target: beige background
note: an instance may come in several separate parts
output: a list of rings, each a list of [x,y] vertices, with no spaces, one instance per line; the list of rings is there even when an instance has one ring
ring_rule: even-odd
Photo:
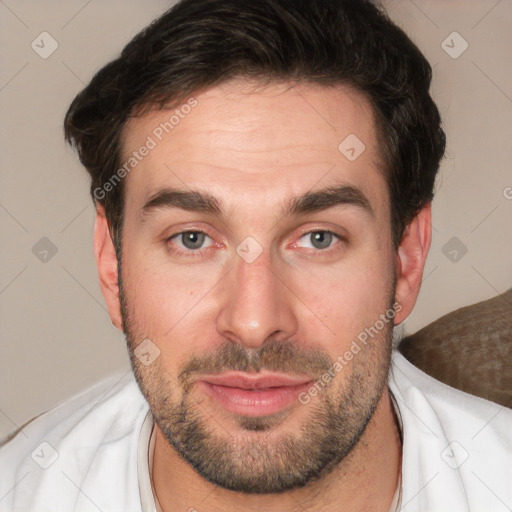
[[[72,151],[63,144],[62,120],[69,103],[102,65],[118,54],[128,40],[172,3],[164,0],[45,0],[0,0],[0,170],[1,176],[0,209],[1,242],[0,253],[0,438],[34,416],[111,372],[129,369],[123,336],[111,326],[98,285],[92,251],[93,207],[88,194],[88,178]],[[442,114],[448,136],[448,150],[437,185],[433,223],[433,243],[424,274],[424,282],[416,308],[405,324],[405,333],[413,332],[453,309],[495,296],[512,286],[512,198],[512,174],[511,170],[512,82],[512,0],[392,0],[386,1],[391,17],[400,24],[424,52],[435,69],[434,94]],[[30,46],[43,30],[51,34],[60,46],[51,56],[44,60]],[[469,43],[467,50],[455,60],[443,50],[441,43],[455,30]],[[45,236],[57,247],[57,254],[42,263],[32,252],[34,245]],[[442,249],[455,236],[468,250],[457,262],[450,261]],[[452,36],[446,41],[456,52],[463,41]]]

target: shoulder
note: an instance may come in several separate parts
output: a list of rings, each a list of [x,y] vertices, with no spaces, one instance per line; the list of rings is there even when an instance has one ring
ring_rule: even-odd
[[[412,365],[396,350],[393,355],[388,386],[396,400],[403,423],[403,469],[404,497],[411,500],[408,510],[481,510],[505,511],[512,509],[512,490],[510,484],[512,476],[512,410],[455,389],[434,379]]]
[[[136,452],[140,428],[149,408],[130,371],[104,380],[29,422],[0,448],[0,500],[0,510],[45,510],[43,503],[53,496],[53,510],[64,510],[72,504],[71,510],[85,487],[90,486],[92,494],[99,483],[121,477],[126,480],[126,473],[133,467],[134,477],[136,483]],[[59,500],[55,501],[55,496],[59,496]]]
[[[435,411],[446,430],[455,432],[466,431],[473,427],[483,426],[481,422],[488,423],[488,435],[494,435],[504,444],[512,448],[512,410],[495,403],[459,390],[445,384],[428,375],[410,363],[397,350],[393,354],[389,381],[391,389],[400,396],[403,401],[414,408],[421,407]]]

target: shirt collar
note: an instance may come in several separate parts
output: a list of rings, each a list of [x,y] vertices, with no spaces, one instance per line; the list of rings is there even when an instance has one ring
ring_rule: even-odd
[[[150,471],[153,465],[154,441],[153,430],[154,432],[154,421],[150,410],[148,412],[140,430],[138,449],[138,460],[137,467],[139,488],[142,512],[156,512],[157,510],[151,483]]]

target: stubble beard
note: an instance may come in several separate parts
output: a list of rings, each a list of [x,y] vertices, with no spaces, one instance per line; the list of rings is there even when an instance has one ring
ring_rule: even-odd
[[[306,486],[324,477],[341,464],[356,447],[374,414],[386,386],[391,357],[392,335],[392,323],[385,326],[376,337],[371,339],[336,376],[330,385],[307,404],[293,406],[309,408],[296,432],[276,432],[277,427],[287,421],[280,414],[263,417],[236,417],[237,428],[232,432],[227,431],[232,422],[221,424],[223,418],[209,418],[202,404],[203,398],[193,394],[195,386],[183,379],[181,385],[163,368],[158,360],[150,366],[144,366],[134,354],[135,347],[145,336],[134,328],[133,316],[120,279],[120,290],[123,325],[133,371],[140,390],[148,403],[155,421],[171,446],[204,479],[225,489],[250,494],[281,493]],[[292,368],[303,368],[304,359],[294,364],[294,343],[270,341],[257,350],[249,353],[243,346],[229,342],[215,353],[215,366],[245,371],[265,369],[288,371]],[[323,354],[315,359],[318,363],[315,369],[335,364],[328,355]],[[187,364],[188,370],[202,368],[207,363],[203,357]],[[177,396],[181,388],[181,399]],[[182,371],[181,376],[188,374]]]

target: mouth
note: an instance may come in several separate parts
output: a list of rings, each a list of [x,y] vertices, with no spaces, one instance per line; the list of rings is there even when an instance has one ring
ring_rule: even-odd
[[[256,375],[243,372],[227,372],[222,374],[202,376],[198,382],[204,392],[229,412],[246,416],[264,416],[274,414],[297,402],[298,395],[309,387],[313,381],[310,376],[293,376],[285,374],[273,373],[260,374]]]

